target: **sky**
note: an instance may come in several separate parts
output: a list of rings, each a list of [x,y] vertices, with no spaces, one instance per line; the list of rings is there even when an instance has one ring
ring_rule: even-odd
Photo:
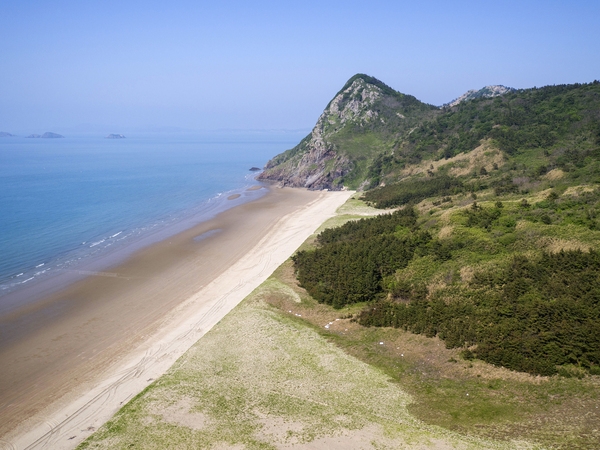
[[[600,0],[550,1],[405,1],[401,0],[289,1],[184,1],[104,1],[100,2],[3,0],[0,5],[0,131],[15,133],[95,129],[118,133],[132,128],[173,127],[197,130],[231,129],[290,130],[311,129],[328,102],[352,75],[366,72],[399,91],[436,106],[448,102],[467,91],[495,83],[517,88],[592,81],[600,78]]]

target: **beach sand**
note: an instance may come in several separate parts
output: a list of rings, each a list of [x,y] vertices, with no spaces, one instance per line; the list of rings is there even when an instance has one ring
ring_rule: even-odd
[[[27,311],[3,318],[3,325],[18,326],[23,330],[18,339],[0,348],[0,444],[8,448],[73,448],[105,421],[122,405],[168,369],[185,351],[265,279],[311,234],[350,197],[351,192],[318,192],[295,189],[272,189],[266,196],[222,213],[215,218],[139,252],[122,264],[97,273],[38,303]]]

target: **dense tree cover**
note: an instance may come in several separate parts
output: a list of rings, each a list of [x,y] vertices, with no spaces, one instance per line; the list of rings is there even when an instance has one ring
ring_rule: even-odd
[[[300,251],[293,256],[299,282],[316,300],[338,308],[347,304],[368,301],[381,296],[384,292],[382,280],[399,269],[405,267],[412,258],[416,249],[425,247],[432,237],[426,232],[417,230],[410,232],[408,227],[414,226],[416,214],[411,208],[374,218],[364,219],[354,222],[350,222],[339,228],[327,230],[318,236],[319,247],[313,250]]]
[[[596,252],[566,251],[555,253],[531,252],[535,247],[523,240],[516,242],[516,223],[520,221],[560,227],[579,226],[581,230],[597,228],[596,212],[600,205],[599,192],[585,192],[577,196],[561,196],[552,190],[544,200],[530,203],[525,199],[508,205],[500,201],[481,206],[477,201],[454,213],[453,221],[462,231],[447,239],[434,238],[426,228],[429,222],[420,220],[415,209],[407,207],[394,213],[347,223],[341,227],[326,230],[317,236],[317,249],[299,252],[293,258],[300,283],[318,301],[338,307],[358,302],[367,302],[368,306],[356,319],[364,326],[391,326],[443,339],[448,347],[462,347],[467,356],[473,356],[497,365],[534,374],[551,375],[571,365],[600,374],[600,254]],[[471,280],[464,282],[452,276],[444,287],[430,291],[426,277],[403,274],[408,265],[426,260],[428,265],[443,265],[482,251],[497,255],[498,264],[491,269],[477,271]],[[525,245],[529,249],[526,257],[518,251]]]
[[[419,179],[412,178],[399,183],[388,185],[368,191],[364,195],[364,200],[379,208],[387,208],[402,205],[409,203],[417,203],[429,197],[436,196],[444,196],[462,192],[464,187],[460,179],[442,174],[434,177]]]
[[[589,141],[589,145],[597,145],[600,115],[600,83],[595,83],[551,86],[515,91],[499,97],[477,99],[461,103],[454,107],[447,109],[433,120],[424,123],[398,143],[402,154],[409,155],[413,153],[421,155],[432,154],[448,158],[460,153],[470,151],[477,147],[482,139],[491,138],[496,142],[500,149],[509,154],[513,154],[522,149],[551,147],[564,138],[576,136]]]
[[[534,260],[516,256],[504,270],[479,273],[467,289],[450,301],[445,298],[443,290],[428,300],[418,295],[408,303],[386,300],[380,301],[362,312],[358,321],[365,326],[391,326],[442,338],[448,347],[474,347],[472,353],[477,357],[490,363],[534,374],[551,375],[557,372],[557,366],[573,364],[600,374],[600,255],[596,252],[562,251],[556,254],[543,254],[541,258]]]
[[[383,235],[392,234],[402,228],[414,229],[418,215],[414,208],[405,208],[390,214],[385,214],[381,215],[376,218],[367,218],[348,222],[340,227],[326,229],[317,236],[317,241],[321,246],[338,242],[349,242],[361,240],[367,240],[372,237]]]
[[[300,283],[316,300],[338,307],[364,301],[368,305],[356,320],[367,326],[393,326],[443,339],[448,347],[462,347],[464,355],[519,371],[547,375],[582,370],[600,374],[600,257],[597,252],[567,251],[544,253],[541,248],[554,241],[597,242],[600,219],[600,82],[582,85],[556,86],[512,92],[496,98],[468,101],[442,111],[398,139],[396,147],[373,157],[364,168],[372,187],[387,184],[367,191],[362,198],[369,204],[382,208],[409,205],[392,214],[352,222],[317,236],[317,249],[300,252],[293,258]],[[483,139],[491,141],[490,151],[467,160],[453,160],[424,175],[410,176],[390,184],[407,165],[420,163],[427,157],[447,158],[477,148]],[[430,211],[422,218],[411,205],[424,201],[420,206]],[[454,231],[437,238],[442,222]],[[472,278],[462,276],[463,263],[475,273]]]

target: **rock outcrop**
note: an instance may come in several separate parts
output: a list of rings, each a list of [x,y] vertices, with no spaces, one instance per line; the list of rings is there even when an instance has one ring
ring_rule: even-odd
[[[478,90],[469,90],[464,94],[452,101],[445,105],[451,107],[455,106],[462,102],[472,100],[478,98],[491,98],[503,95],[510,92],[515,91],[515,89],[501,85],[490,85]]]
[[[358,74],[351,78],[329,103],[319,118],[311,133],[295,147],[277,156],[268,162],[258,179],[265,181],[275,181],[284,186],[339,190],[347,186],[356,188],[364,179],[367,163],[378,153],[389,146],[396,134],[406,129],[412,122],[414,117],[426,114],[436,108],[421,102],[411,96],[399,93],[375,78],[362,74]]]

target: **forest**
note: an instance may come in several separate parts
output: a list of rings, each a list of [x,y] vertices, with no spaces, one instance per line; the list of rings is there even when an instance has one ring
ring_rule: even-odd
[[[439,203],[449,213],[446,224],[453,227],[452,235],[440,237],[441,220],[432,220],[432,214],[421,214],[412,203],[394,212],[348,222],[341,227],[324,230],[317,238],[315,248],[298,252],[293,258],[298,281],[314,299],[337,308],[356,303],[364,303],[364,309],[354,320],[367,327],[394,327],[443,340],[448,348],[462,348],[465,359],[477,358],[495,365],[538,375],[569,374],[576,368],[592,374],[600,374],[600,255],[595,249],[563,249],[551,252],[539,243],[560,232],[587,235],[589,240],[597,239],[596,207],[600,204],[600,194],[597,190],[573,197],[552,191],[536,202],[513,198],[480,203],[465,193],[455,194],[470,205],[453,209],[450,197],[440,198]],[[422,184],[422,192],[444,195],[449,191]],[[461,268],[474,266],[472,278],[460,277]],[[425,196],[409,192],[403,193],[410,201]]]

